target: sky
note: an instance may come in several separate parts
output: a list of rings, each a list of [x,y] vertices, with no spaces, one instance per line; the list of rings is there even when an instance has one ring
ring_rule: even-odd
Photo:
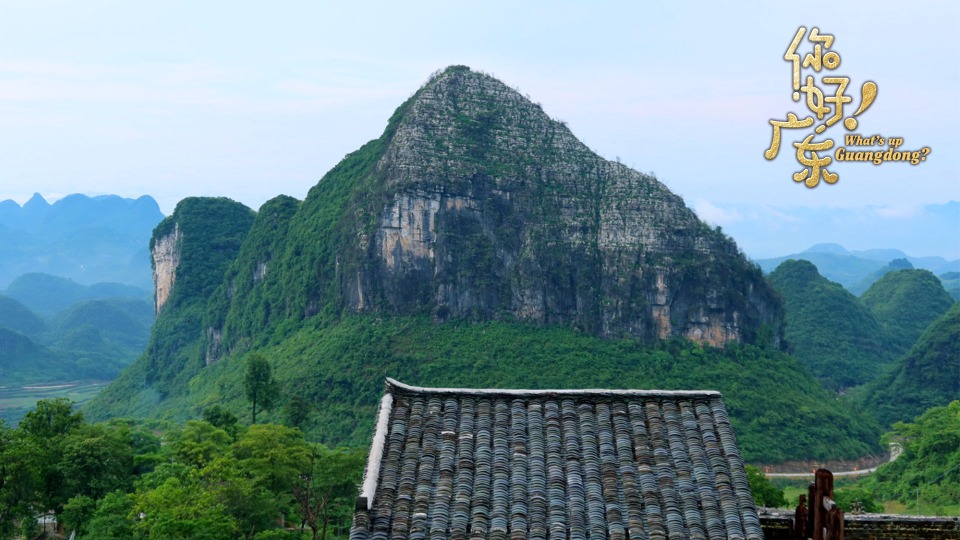
[[[484,71],[527,94],[601,156],[656,175],[707,222],[724,227],[752,257],[790,254],[817,242],[839,242],[852,249],[897,247],[911,254],[960,258],[960,211],[942,213],[949,201],[960,201],[960,51],[958,2],[784,3],[758,2],[728,3],[508,2],[206,2],[0,1],[0,198],[24,203],[36,191],[51,201],[71,193],[153,196],[168,215],[185,196],[227,196],[254,208],[281,193],[300,198],[344,156],[382,133],[390,114],[437,70],[459,63]],[[833,163],[839,182],[809,188],[791,178],[801,168],[793,146],[812,130],[784,130],[781,152],[773,161],[763,158],[772,136],[771,120],[786,120],[787,112],[810,116],[803,102],[792,101],[792,66],[783,56],[800,26],[832,36],[842,63],[833,72],[804,69],[805,75],[849,77],[847,118],[861,102],[861,84],[874,81],[878,98],[858,116],[854,132],[837,123],[821,136],[842,145],[845,134],[902,138],[904,150],[931,149],[921,163]],[[804,39],[798,52],[812,52],[813,43]],[[818,83],[829,97],[837,88]]]

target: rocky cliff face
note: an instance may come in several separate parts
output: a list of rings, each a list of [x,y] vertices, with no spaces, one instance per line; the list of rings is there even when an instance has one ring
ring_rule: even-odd
[[[575,138],[563,124],[549,118],[540,108],[494,78],[456,66],[436,76],[399,110],[394,129],[374,168],[377,207],[362,209],[355,233],[338,253],[341,301],[354,311],[430,312],[437,318],[515,318],[549,324],[567,324],[607,336],[629,335],[660,339],[677,336],[715,345],[752,339],[763,325],[778,336],[782,308],[758,270],[744,260],[731,240],[705,226],[685,204],[654,178],[597,156]]]
[[[166,303],[173,289],[176,279],[176,273],[180,263],[180,245],[181,237],[179,224],[175,224],[173,231],[156,239],[153,245],[151,252],[153,263],[153,273],[155,305],[157,315]]]
[[[235,260],[255,218],[254,212],[242,204],[223,198],[188,198],[181,201],[173,212],[154,229],[150,242],[154,273],[157,318],[140,368],[147,383],[163,394],[180,389],[203,366],[201,349],[206,338],[202,325],[204,313],[215,291],[224,283],[226,270]]]
[[[716,346],[731,342],[779,341],[782,334],[782,302],[756,267],[744,259],[731,239],[708,227],[657,179],[599,157],[576,139],[563,123],[552,120],[536,105],[496,79],[463,67],[453,67],[435,75],[392,116],[383,135],[345,158],[318,183],[302,203],[286,198],[268,202],[208,306],[204,324],[206,364],[229,354],[253,348],[276,328],[326,311],[430,316],[435,320],[517,320],[568,327],[607,337],[630,336],[650,341],[678,337]]]

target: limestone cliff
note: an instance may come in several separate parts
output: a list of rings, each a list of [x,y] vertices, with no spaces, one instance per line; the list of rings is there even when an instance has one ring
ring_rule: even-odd
[[[564,124],[551,119],[538,106],[494,78],[456,66],[433,77],[394,117],[371,175],[373,196],[363,195],[354,199],[374,204],[360,207],[347,220],[353,230],[338,250],[338,280],[342,305],[356,311],[386,310],[403,313],[428,311],[438,318],[515,318],[549,324],[567,324],[606,336],[630,335],[651,338],[683,337],[715,345],[754,339],[763,326],[777,339],[782,319],[780,302],[754,266],[744,259],[730,239],[704,225],[682,200],[654,178],[597,156],[571,134]]]
[[[782,304],[757,267],[744,258],[731,239],[707,226],[657,179],[600,157],[576,139],[563,123],[551,119],[535,104],[492,77],[460,66],[436,74],[395,112],[382,136],[346,157],[317,184],[301,204],[285,196],[265,205],[240,253],[209,304],[204,324],[206,364],[266,342],[276,326],[311,318],[322,311],[431,316],[435,320],[517,320],[570,327],[605,337],[631,336],[650,341],[678,337],[718,346],[731,342],[781,341]]]
[[[255,218],[252,209],[226,198],[187,198],[179,203],[173,213],[158,224],[153,233],[150,244],[154,269],[155,297],[157,316],[150,342],[143,356],[144,379],[162,393],[178,388],[202,366],[201,348],[205,338],[201,324],[205,308],[213,294],[224,280],[225,271],[236,258]]]
[[[156,239],[151,250],[153,265],[153,273],[155,308],[157,315],[166,303],[173,289],[176,278],[176,273],[180,263],[180,242],[181,238],[179,224],[175,224],[172,231]]]

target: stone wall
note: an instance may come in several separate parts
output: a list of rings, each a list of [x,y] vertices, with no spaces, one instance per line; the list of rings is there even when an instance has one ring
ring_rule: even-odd
[[[844,525],[844,540],[901,540],[905,539],[928,540],[960,540],[960,517],[942,517],[865,514],[861,515],[846,515]],[[761,509],[761,524],[766,540],[791,540],[792,512]]]

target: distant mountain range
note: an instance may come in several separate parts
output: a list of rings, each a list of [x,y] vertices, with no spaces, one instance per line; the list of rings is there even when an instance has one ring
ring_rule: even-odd
[[[765,273],[770,273],[786,260],[806,260],[814,264],[821,275],[842,285],[856,295],[862,294],[876,281],[889,271],[913,268],[929,270],[940,279],[944,286],[955,300],[960,299],[960,259],[950,260],[937,256],[913,257],[898,249],[872,249],[859,251],[847,249],[837,243],[821,243],[795,254],[755,261]]]
[[[904,256],[890,253],[867,253],[875,251],[867,248],[895,246],[912,254],[938,255],[948,260],[960,259],[960,201],[954,200],[920,206],[881,206],[871,205],[847,208],[824,206],[807,207],[758,205],[748,201],[732,204],[713,204],[704,200],[699,200],[693,205],[699,216],[707,222],[719,226],[736,240],[740,248],[754,259],[775,257],[787,253],[796,253],[819,241],[835,242],[848,248],[864,250],[860,255],[870,258],[879,256],[884,262]],[[927,267],[910,261],[919,267]]]
[[[148,240],[153,229],[164,217],[154,199],[147,195],[134,200],[113,195],[91,197],[79,194],[70,195],[50,204],[38,193],[22,206],[11,200],[0,201],[0,288],[5,288],[23,274],[38,272],[69,278],[81,284],[112,282],[135,286],[149,291],[152,287]]]

